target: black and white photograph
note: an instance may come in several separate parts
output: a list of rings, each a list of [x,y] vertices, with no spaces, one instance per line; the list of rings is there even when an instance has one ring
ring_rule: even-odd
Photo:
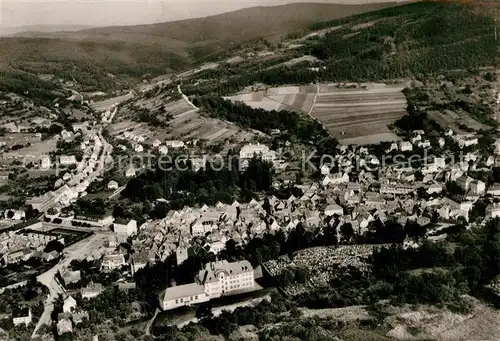
[[[500,0],[0,0],[0,341],[500,341]]]

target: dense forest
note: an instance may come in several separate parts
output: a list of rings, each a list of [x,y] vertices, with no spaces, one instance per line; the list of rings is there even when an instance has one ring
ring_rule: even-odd
[[[273,176],[272,165],[254,158],[245,170],[241,170],[234,160],[228,161],[223,169],[217,170],[209,165],[205,168],[196,171],[189,167],[189,160],[181,167],[176,168],[174,163],[167,165],[158,166],[155,170],[150,170],[130,180],[122,194],[125,197],[137,202],[154,201],[162,197],[170,202],[166,205],[157,205],[158,215],[163,217],[169,209],[179,209],[186,205],[193,206],[197,204],[206,204],[213,205],[218,202],[231,203],[235,200],[246,202],[250,201],[257,192],[268,190],[272,183]],[[186,170],[178,169],[187,166]]]
[[[497,44],[494,38],[495,22],[493,16],[481,12],[474,7],[451,3],[419,2],[400,7],[384,9],[376,12],[328,23],[320,27],[346,25],[340,29],[330,32],[313,45],[313,54],[327,62],[327,68],[320,73],[323,80],[364,80],[387,79],[455,69],[466,69],[497,64]],[[365,28],[360,28],[361,24],[365,24]]]
[[[324,129],[320,124],[303,114],[290,111],[269,111],[262,109],[252,108],[245,104],[240,102],[234,103],[228,100],[213,96],[195,96],[193,103],[201,108],[212,117],[232,122],[244,128],[255,129],[270,135],[273,130],[278,130],[282,133],[284,138],[294,139],[306,144],[313,144],[318,150],[320,155],[326,154],[334,156],[337,143]]]

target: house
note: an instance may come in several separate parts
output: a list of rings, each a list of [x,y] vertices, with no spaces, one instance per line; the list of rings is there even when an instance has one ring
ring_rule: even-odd
[[[325,208],[324,213],[327,216],[332,216],[336,214],[339,216],[341,216],[344,214],[343,209],[342,207],[336,204],[330,204]]]
[[[489,217],[493,218],[500,217],[500,203],[493,203],[486,208],[486,216]]]
[[[42,255],[42,259],[47,262],[49,262],[53,260],[58,258],[60,256],[58,252],[54,250],[48,253],[45,253],[45,251]]]
[[[74,132],[83,131],[87,129],[89,125],[89,122],[87,121],[83,121],[85,122],[77,122],[72,124],[73,133]]]
[[[11,133],[18,133],[19,131],[18,126],[14,123],[7,123],[0,126],[3,128],[8,132]]]
[[[50,169],[51,167],[51,161],[50,156],[46,155],[45,155],[41,157],[40,162],[40,167],[43,169]]]
[[[205,169],[207,161],[207,158],[205,157],[191,157],[189,160],[193,171],[197,172],[198,171],[201,169]]]
[[[64,313],[58,315],[57,332],[59,336],[66,333],[71,333],[73,332],[72,323],[70,319],[70,315],[68,314],[64,314]]]
[[[400,152],[401,151],[412,151],[413,147],[411,142],[407,141],[401,141],[399,145]]]
[[[123,254],[110,254],[112,255],[107,255],[103,256],[101,263],[101,270],[111,271],[112,270],[118,269],[125,265],[126,265],[125,258]]]
[[[176,261],[178,266],[184,262],[188,257],[188,250],[190,246],[180,235],[179,238],[179,242],[175,252],[176,252]]]
[[[430,148],[431,146],[431,144],[429,140],[422,140],[424,141],[419,141],[417,145],[418,145],[418,147],[426,149],[424,148]]]
[[[494,152],[496,155],[500,155],[500,139],[497,139],[494,143],[494,148],[495,146]]]
[[[63,304],[63,312],[66,313],[71,313],[77,307],[77,303],[75,299],[71,296],[69,296],[65,298]]]
[[[487,191],[487,194],[489,194],[493,196],[500,196],[500,185],[499,183],[495,183],[489,187]]]
[[[246,261],[233,262],[221,261],[209,263],[196,275],[194,283],[179,286],[169,287],[160,295],[160,305],[163,310],[168,310],[183,306],[205,302],[213,298],[245,292],[254,289],[254,276],[253,269],[250,263]]]
[[[185,145],[183,141],[175,140],[168,140],[170,141],[165,141],[165,145],[168,147],[176,149],[179,148],[183,148]]]
[[[327,186],[345,183],[349,183],[349,177],[347,173],[343,173],[345,174],[332,174],[325,176],[325,177],[322,181],[322,185],[326,187]]]
[[[74,312],[72,315],[72,319],[74,324],[77,325],[81,323],[86,319],[87,321],[89,318],[89,314],[85,311],[80,311],[78,312]]]
[[[12,321],[15,327],[16,326],[22,324],[29,325],[32,321],[32,314],[30,308],[27,307],[19,309],[15,309],[12,314]]]
[[[246,260],[230,263],[224,260],[222,261],[212,262],[206,265],[204,269],[200,270],[196,277],[195,281],[200,284],[205,286],[205,292],[211,297],[217,297],[234,294],[254,287],[254,275],[253,268],[250,263]]]
[[[10,218],[12,220],[21,220],[25,219],[25,211],[23,210],[9,210],[5,212],[5,217],[8,218],[9,218],[9,213],[10,211],[12,215]]]
[[[485,190],[486,186],[485,182],[478,180],[476,180],[470,184],[470,189],[473,194],[481,195],[485,193]]]
[[[78,163],[75,156],[73,155],[62,155],[59,157],[59,161],[60,165],[64,166],[68,166],[73,165]]]
[[[115,190],[119,188],[118,183],[116,181],[112,180],[108,183],[107,188],[111,190]]]
[[[322,165],[320,169],[322,175],[329,175],[330,173],[330,171],[331,167],[327,165]]]
[[[468,191],[471,184],[471,183],[475,180],[470,177],[466,175],[463,175],[456,179],[456,182],[459,187],[466,192]]]
[[[82,298],[92,298],[98,296],[104,289],[100,283],[90,283],[87,287],[83,288],[81,288],[80,293],[81,291]]]
[[[68,284],[80,282],[79,281],[81,280],[81,274],[80,270],[72,271],[67,270],[60,274],[65,286],[67,286]]]
[[[426,192],[429,194],[436,194],[441,193],[443,189],[442,185],[436,182],[433,182],[428,188]]]
[[[196,283],[192,283],[190,284],[176,286],[167,288],[160,296],[160,306],[164,311],[174,309],[183,306],[188,306],[194,304],[205,302],[209,301],[210,298],[203,285]]]
[[[135,152],[140,153],[144,151],[144,149],[142,145],[141,144],[137,144],[134,149]]]
[[[67,142],[70,142],[74,140],[74,133],[70,131],[65,130],[63,129],[60,134],[62,139]]]
[[[242,147],[239,154],[241,160],[246,160],[251,159],[256,157],[260,158],[265,161],[272,162],[276,159],[276,152],[271,150],[265,145],[259,143],[255,144],[250,143]]]
[[[454,140],[458,143],[459,147],[462,148],[471,146],[479,144],[478,143],[478,138],[476,135],[472,134],[467,134],[469,135],[457,135],[453,136]]]
[[[119,283],[118,284],[118,289],[123,291],[127,291],[132,289],[136,289],[136,283],[134,282],[121,282]]]
[[[117,219],[113,224],[113,230],[116,234],[120,234],[128,236],[130,236],[137,233],[137,224],[136,220],[132,219],[128,220],[122,219]]]
[[[168,147],[163,145],[164,146],[160,146],[159,149],[158,148],[160,154],[164,155],[168,154]]]
[[[136,175],[136,171],[134,167],[130,166],[132,167],[130,167],[126,170],[125,175],[127,177],[134,177]]]
[[[141,250],[141,251],[133,253],[130,257],[129,262],[131,266],[132,272],[133,274],[137,272],[139,270],[143,268],[148,264],[149,260],[149,254],[148,250]]]

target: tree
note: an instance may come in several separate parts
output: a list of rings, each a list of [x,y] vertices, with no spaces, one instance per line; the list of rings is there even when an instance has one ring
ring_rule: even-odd
[[[47,211],[48,216],[49,215],[53,215],[57,214],[58,210],[53,207],[50,207]]]
[[[470,215],[470,221],[479,221],[483,219],[485,217],[487,205],[483,200],[479,199],[474,204],[471,210]]]
[[[206,302],[199,305],[196,310],[196,318],[199,320],[205,319],[209,319],[213,317],[212,309],[212,305],[210,302]]]
[[[340,231],[345,240],[348,241],[354,236],[354,230],[351,223],[347,222],[349,223],[345,223],[341,226]]]
[[[44,252],[46,252],[48,253],[52,251],[56,251],[59,253],[60,253],[64,250],[64,246],[60,241],[56,240],[50,240],[52,241],[48,242],[44,250]]]
[[[416,240],[418,242],[420,238],[422,238],[426,235],[427,229],[414,221],[412,221],[408,220],[404,228],[405,235],[411,238]]]

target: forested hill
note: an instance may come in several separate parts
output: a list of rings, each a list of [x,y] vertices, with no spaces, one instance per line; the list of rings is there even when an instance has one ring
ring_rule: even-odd
[[[457,2],[444,2],[426,1],[359,15],[344,19],[313,25],[314,29],[336,26],[341,28],[329,33],[312,46],[313,54],[327,62],[327,68],[322,75],[323,79],[338,80],[371,79],[390,78],[433,72],[449,69],[465,69],[498,64],[498,47],[494,34],[496,24],[494,17],[499,9],[493,6],[485,7],[480,4],[464,4]]]
[[[26,81],[39,74],[52,75],[63,80],[76,81],[80,86],[79,91],[109,91],[119,88],[127,88],[140,81],[164,74],[175,73],[197,66],[205,58],[213,54],[217,55],[231,48],[252,41],[266,39],[280,40],[292,32],[307,32],[309,25],[315,22],[342,17],[396,5],[395,2],[379,3],[355,5],[303,3],[289,4],[278,6],[254,7],[208,17],[147,25],[111,27],[91,29],[74,32],[23,32],[21,37],[1,37],[0,45],[0,90],[17,91],[33,90],[37,81]]]
[[[201,95],[210,94],[225,95],[236,92],[251,84],[262,83],[274,86],[285,84],[308,84],[314,82],[371,81],[381,81],[407,77],[417,77],[423,74],[438,73],[450,70],[465,70],[488,66],[498,66],[498,45],[495,39],[495,20],[500,4],[488,6],[451,1],[445,2],[426,1],[411,3],[331,21],[317,23],[310,26],[311,30],[316,33],[300,39],[289,42],[302,44],[288,59],[311,55],[320,60],[315,62],[305,62],[291,66],[281,64],[271,67],[272,59],[250,65],[227,65],[222,68],[198,74],[197,79],[204,79],[203,83],[196,87],[196,81],[183,87],[188,93]]]

